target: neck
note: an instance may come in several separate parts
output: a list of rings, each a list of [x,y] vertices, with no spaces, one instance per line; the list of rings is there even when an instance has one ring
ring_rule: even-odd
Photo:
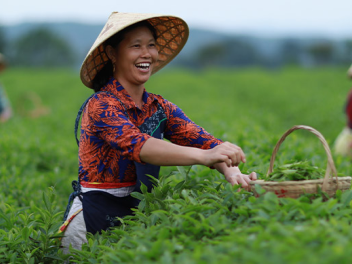
[[[131,98],[139,108],[142,108],[143,104],[143,100],[144,84],[140,85],[134,85],[129,84],[125,85],[125,84],[120,82],[120,83],[131,97]]]

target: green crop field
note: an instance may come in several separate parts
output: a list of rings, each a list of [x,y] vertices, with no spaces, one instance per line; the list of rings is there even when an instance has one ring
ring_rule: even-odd
[[[305,195],[298,199],[278,198],[270,192],[256,199],[252,192],[237,191],[237,187],[232,188],[217,171],[200,166],[162,168],[158,187],[151,193],[138,196],[142,201],[135,215],[124,219],[123,225],[103,234],[89,237],[89,243],[81,250],[65,256],[58,249],[58,238],[57,234],[71,189],[71,181],[76,179],[78,170],[77,147],[74,136],[74,123],[79,107],[92,92],[80,82],[78,71],[43,69],[9,69],[0,75],[0,81],[6,89],[14,111],[14,118],[0,125],[0,263],[61,263],[65,260],[78,263],[319,263],[350,263],[350,249],[352,245],[352,191],[338,192],[335,197],[323,202],[323,194],[312,197]],[[287,68],[268,71],[261,69],[210,69],[203,71],[175,70],[166,69],[152,77],[146,85],[148,91],[162,95],[182,108],[191,119],[217,137],[241,146],[246,153],[247,163],[239,165],[243,172],[256,171],[260,179],[266,175],[274,146],[283,133],[294,125],[308,125],[320,131],[332,148],[335,139],[346,123],[343,108],[351,84],[346,75],[346,68],[330,68],[309,69]],[[280,148],[274,164],[279,165],[292,161],[308,161],[313,165],[324,169],[327,163],[326,154],[319,140],[307,131],[299,130],[289,135]],[[351,175],[351,159],[332,154],[340,176]]]

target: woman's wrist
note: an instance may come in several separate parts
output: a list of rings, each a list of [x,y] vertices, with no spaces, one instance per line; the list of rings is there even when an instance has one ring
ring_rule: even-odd
[[[214,168],[217,170],[226,177],[228,177],[235,174],[241,174],[241,172],[240,170],[237,166],[229,167],[225,164],[227,163],[222,162],[223,163],[218,163],[214,165]]]

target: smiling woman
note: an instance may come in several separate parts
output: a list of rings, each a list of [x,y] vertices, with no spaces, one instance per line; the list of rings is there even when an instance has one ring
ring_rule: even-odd
[[[246,161],[242,149],[234,144],[217,139],[189,119],[180,108],[159,95],[148,93],[144,86],[152,74],[156,72],[167,64],[178,54],[185,44],[189,33],[187,24],[179,17],[147,14],[118,13],[114,11],[82,64],[81,79],[86,86],[96,91],[83,105],[76,120],[76,130],[82,112],[81,134],[79,142],[79,174],[78,181],[73,182],[74,191],[70,197],[69,204],[64,217],[65,221],[60,230],[65,232],[62,242],[65,254],[71,245],[79,250],[86,241],[87,231],[94,234],[120,224],[117,218],[132,214],[139,201],[131,196],[131,192],[140,192],[143,183],[149,192],[154,186],[148,175],[158,178],[160,166],[180,166],[197,164],[213,167],[223,174],[230,184],[241,184],[244,188],[248,188],[248,183],[256,178],[255,172],[248,175],[242,174],[238,168],[239,163]]]
[[[125,38],[117,44],[106,46],[106,51],[109,58],[112,63],[114,76],[129,92],[130,95],[140,109],[143,105],[142,96],[144,84],[149,78],[151,76],[153,68],[158,59],[158,51],[155,43],[156,39],[147,25],[150,25],[146,22],[142,22],[137,24],[122,36]]]

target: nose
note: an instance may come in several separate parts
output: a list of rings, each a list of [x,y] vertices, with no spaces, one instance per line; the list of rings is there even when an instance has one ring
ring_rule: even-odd
[[[146,58],[150,58],[151,56],[150,49],[149,51],[148,47],[145,46],[142,48],[141,57]]]

